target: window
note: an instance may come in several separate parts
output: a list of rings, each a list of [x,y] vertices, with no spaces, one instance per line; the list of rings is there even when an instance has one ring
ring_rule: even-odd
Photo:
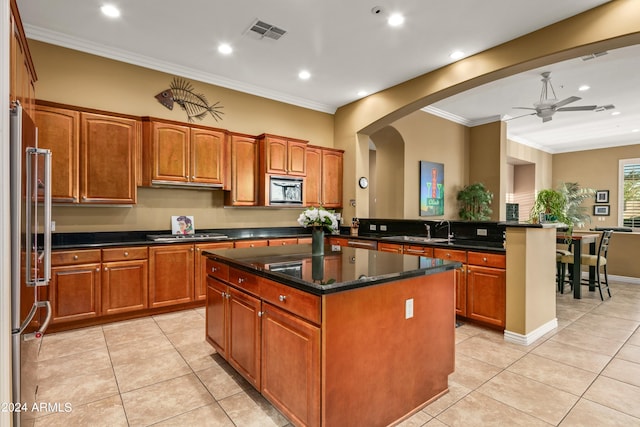
[[[618,222],[620,226],[629,227],[640,230],[640,157],[633,159],[624,159],[619,161],[619,174],[620,178],[619,189],[619,194],[623,196],[619,198],[619,218]]]

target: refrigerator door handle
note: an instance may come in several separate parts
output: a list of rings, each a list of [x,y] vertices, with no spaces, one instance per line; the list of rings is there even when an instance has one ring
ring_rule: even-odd
[[[42,337],[48,326],[52,317],[52,312],[51,305],[49,301],[36,301],[33,305],[29,314],[21,326],[19,333],[21,334],[28,325],[34,316],[38,308],[42,307],[46,308],[46,315],[45,319],[38,330],[31,333],[24,334],[22,339],[26,341],[34,339],[38,339]]]
[[[26,233],[26,283],[31,286],[46,286],[51,279],[51,212],[52,208],[51,197],[51,151],[47,149],[41,149],[30,147],[26,149],[26,174],[27,178],[25,220],[27,224]],[[38,250],[37,231],[39,227],[37,209],[38,187],[44,188],[43,203],[43,238],[44,248],[41,255]],[[37,176],[38,172],[37,161],[34,167],[34,160],[41,156],[44,160],[44,181]],[[44,268],[43,277],[39,278],[37,263],[33,266],[35,252],[38,260],[44,259]]]
[[[43,281],[45,285],[49,283],[51,279],[51,263],[52,241],[51,237],[52,229],[52,211],[51,166],[52,152],[49,150],[38,149],[44,156],[45,162],[44,175],[45,173],[44,204],[44,268],[45,268]],[[37,128],[36,130],[36,144],[38,139]],[[51,311],[51,310],[49,305],[48,310],[49,316]]]

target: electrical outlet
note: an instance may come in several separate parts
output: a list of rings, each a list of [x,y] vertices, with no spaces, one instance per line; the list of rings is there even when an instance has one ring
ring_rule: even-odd
[[[411,299],[407,299],[405,302],[405,318],[408,319],[412,318],[414,314],[414,301],[411,297]]]
[[[480,236],[487,236],[487,229],[477,229],[477,235]]]
[[[370,224],[369,226],[369,230],[372,231],[376,231],[377,228],[375,224]]]
[[[387,226],[385,225],[380,225],[380,231],[387,231]]]

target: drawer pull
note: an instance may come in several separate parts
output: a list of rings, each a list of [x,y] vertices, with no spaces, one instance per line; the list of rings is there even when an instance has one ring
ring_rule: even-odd
[[[238,283],[240,284],[244,283],[246,279],[241,277],[238,278]]]
[[[211,267],[211,272],[212,272],[214,273],[218,271],[219,270],[215,267]]]
[[[487,262],[487,258],[485,257],[483,257],[483,262]]]
[[[128,252],[124,252],[124,256],[127,257],[129,256],[129,253]]]
[[[73,258],[74,260],[78,260],[78,255],[74,255]]]
[[[286,298],[286,296],[284,295],[279,295],[279,301],[281,302],[285,302]]]

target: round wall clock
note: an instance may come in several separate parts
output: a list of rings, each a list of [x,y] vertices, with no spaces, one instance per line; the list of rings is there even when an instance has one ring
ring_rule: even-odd
[[[358,182],[360,187],[364,189],[368,187],[368,179],[365,177],[361,177]]]

